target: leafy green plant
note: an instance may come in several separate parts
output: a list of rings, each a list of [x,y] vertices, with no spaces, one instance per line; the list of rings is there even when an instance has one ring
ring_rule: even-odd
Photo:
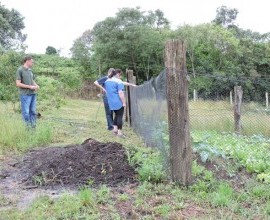
[[[158,152],[150,155],[145,159],[141,165],[137,170],[139,174],[139,177],[141,181],[145,181],[156,182],[156,183],[166,179],[166,174],[164,170],[164,167],[162,163],[162,158]]]
[[[156,207],[154,207],[154,212],[159,215],[160,215],[165,218],[170,215],[168,214],[171,212],[172,208],[169,204],[162,204]]]
[[[96,202],[100,204],[106,204],[110,199],[111,194],[110,193],[110,189],[105,185],[103,185],[97,190],[96,195]]]
[[[215,206],[221,207],[226,206],[228,206],[231,202],[233,198],[233,190],[229,185],[225,183],[221,183],[218,187],[217,190],[210,194],[211,203]]]
[[[262,182],[268,183],[269,185],[270,181],[270,172],[268,173],[261,173],[257,175],[257,180],[261,181]]]
[[[66,69],[62,71],[60,71],[60,81],[64,84],[64,88],[67,93],[71,93],[75,91],[80,89],[82,86],[82,80],[78,71],[73,69]]]
[[[219,155],[225,159],[228,157],[232,158],[238,162],[238,167],[242,166],[246,168],[249,172],[253,173],[257,173],[257,180],[267,182],[269,181],[270,160],[269,149],[269,139],[266,138],[259,135],[255,135],[250,137],[244,136],[239,136],[232,134],[213,132],[202,132],[194,131],[193,134],[194,144],[195,142],[194,148],[199,150],[201,152],[207,152],[203,154],[204,160],[208,158],[210,154],[215,157]],[[258,144],[261,146],[258,148]],[[215,150],[211,150],[212,147]],[[226,138],[226,142],[224,141]]]
[[[209,144],[202,141],[203,142],[193,142],[193,147],[194,151],[199,153],[201,159],[204,163],[208,160],[210,160],[215,157],[219,157],[226,158],[223,152],[219,150],[215,147],[210,145]]]
[[[192,191],[199,192],[204,192],[208,193],[210,188],[210,186],[207,182],[200,180],[198,180],[195,184],[191,185],[190,188]]]
[[[265,213],[269,218],[270,214],[270,204],[269,200],[266,204],[266,206],[264,210]]]
[[[94,192],[90,189],[88,188],[84,188],[80,190],[78,196],[81,204],[86,207],[95,208],[95,204],[96,204]]]
[[[266,184],[256,184],[255,186],[251,188],[251,194],[258,198],[265,200],[265,201],[270,200],[270,195],[269,186],[268,184],[264,185]]]
[[[151,197],[156,194],[155,193],[154,188],[155,190],[155,186],[154,184],[147,181],[142,182],[140,185],[139,185],[137,190],[139,197],[146,199],[147,198]]]
[[[211,182],[214,181],[214,176],[213,172],[206,170],[205,169],[203,178],[206,182],[207,181]]]
[[[37,185],[41,186],[45,184],[44,178],[41,176],[33,176],[32,178],[35,185]]]
[[[118,198],[119,201],[123,201],[124,202],[129,200],[129,195],[125,193],[121,194],[120,194]]]
[[[205,167],[202,166],[198,164],[196,160],[195,159],[192,163],[192,173],[195,177],[196,176],[202,175],[204,170],[205,170]]]
[[[39,76],[36,80],[40,87],[40,89],[38,92],[38,101],[37,110],[41,112],[48,109],[58,108],[62,105],[64,104],[64,92],[63,94],[64,87],[63,83],[51,77],[47,76]]]
[[[135,166],[137,166],[137,170],[141,181],[160,182],[165,179],[166,179],[166,173],[164,169],[163,160],[163,158],[160,152],[150,148],[140,148],[131,156],[130,157],[130,163]]]

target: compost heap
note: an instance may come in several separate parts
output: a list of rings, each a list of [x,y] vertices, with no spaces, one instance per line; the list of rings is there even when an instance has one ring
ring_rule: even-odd
[[[121,144],[113,142],[105,143],[101,143],[91,138],[86,140],[80,145],[70,145],[63,147],[50,147],[32,150],[27,153],[20,164],[21,176],[21,182],[27,186],[55,186],[59,185],[64,186],[80,186],[89,184],[96,185],[105,184],[109,186],[115,186],[121,184],[132,183],[136,183],[136,172],[133,167],[129,165],[127,158],[126,151]]]

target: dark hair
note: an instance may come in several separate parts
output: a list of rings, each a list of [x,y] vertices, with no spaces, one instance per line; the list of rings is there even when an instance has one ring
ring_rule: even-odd
[[[115,69],[110,73],[109,78],[111,78],[116,75],[119,74],[121,75],[122,74],[122,70],[120,69]]]
[[[28,55],[26,56],[25,56],[23,60],[23,64],[27,61],[33,59],[32,56]]]

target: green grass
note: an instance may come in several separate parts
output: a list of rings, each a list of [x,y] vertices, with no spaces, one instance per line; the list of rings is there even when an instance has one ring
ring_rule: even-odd
[[[15,153],[23,153],[31,147],[54,146],[81,143],[88,138],[92,138],[102,142],[108,142],[115,141],[121,143],[127,149],[129,163],[138,169],[140,182],[138,186],[122,186],[118,188],[111,188],[104,185],[97,188],[91,188],[91,182],[86,186],[75,193],[66,192],[56,199],[46,196],[41,196],[34,200],[30,206],[23,209],[18,209],[15,202],[10,201],[5,195],[0,193],[0,219],[30,219],[107,219],[124,219],[128,218],[141,219],[175,219],[183,217],[189,219],[270,219],[269,184],[252,177],[241,186],[235,187],[229,179],[219,179],[219,176],[194,160],[192,169],[193,181],[191,185],[185,187],[174,184],[167,179],[163,169],[163,160],[160,153],[154,149],[146,148],[141,139],[125,124],[123,130],[129,138],[123,139],[115,137],[107,130],[103,105],[102,101],[73,100],[66,100],[66,105],[54,110],[41,112],[42,118],[38,120],[38,127],[34,133],[26,131],[19,114],[12,112],[12,105],[0,103],[0,118],[1,122],[0,139],[0,151],[2,155]],[[266,175],[268,168],[269,142],[267,138],[260,136],[249,137],[232,135],[228,133],[222,134],[218,132],[200,131],[192,131],[192,137],[195,145],[200,146],[199,153],[208,161],[223,160],[222,164],[216,164],[218,170],[227,170],[231,177],[237,177],[240,182],[243,178],[238,170],[245,168],[253,172],[259,169]],[[233,165],[228,158],[235,158]]]
[[[234,106],[229,103],[229,101],[202,101],[200,100],[195,102],[193,101],[189,102],[190,124],[192,129],[194,130],[228,132],[234,132]],[[242,129],[241,134],[245,135],[249,135],[260,134],[266,136],[270,136],[270,125],[269,110],[266,110],[264,106],[252,102],[250,103],[243,103],[241,109],[241,119]]]
[[[11,151],[16,152],[22,152],[32,147],[41,146],[51,142],[53,137],[53,130],[51,127],[50,123],[41,122],[37,125],[36,129],[27,129],[24,123],[23,123],[20,115],[12,112],[12,110],[4,111],[7,107],[5,103],[5,107],[1,106],[0,111],[0,154],[4,154]]]

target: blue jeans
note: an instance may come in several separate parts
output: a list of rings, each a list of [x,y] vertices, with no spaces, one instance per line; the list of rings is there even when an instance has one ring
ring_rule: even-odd
[[[108,130],[113,130],[113,111],[110,110],[107,97],[106,96],[105,94],[103,97],[103,100],[105,111],[107,122],[107,126]]]
[[[21,107],[22,115],[23,119],[26,123],[28,127],[35,127],[36,125],[36,94],[33,94],[29,95],[20,95]]]

